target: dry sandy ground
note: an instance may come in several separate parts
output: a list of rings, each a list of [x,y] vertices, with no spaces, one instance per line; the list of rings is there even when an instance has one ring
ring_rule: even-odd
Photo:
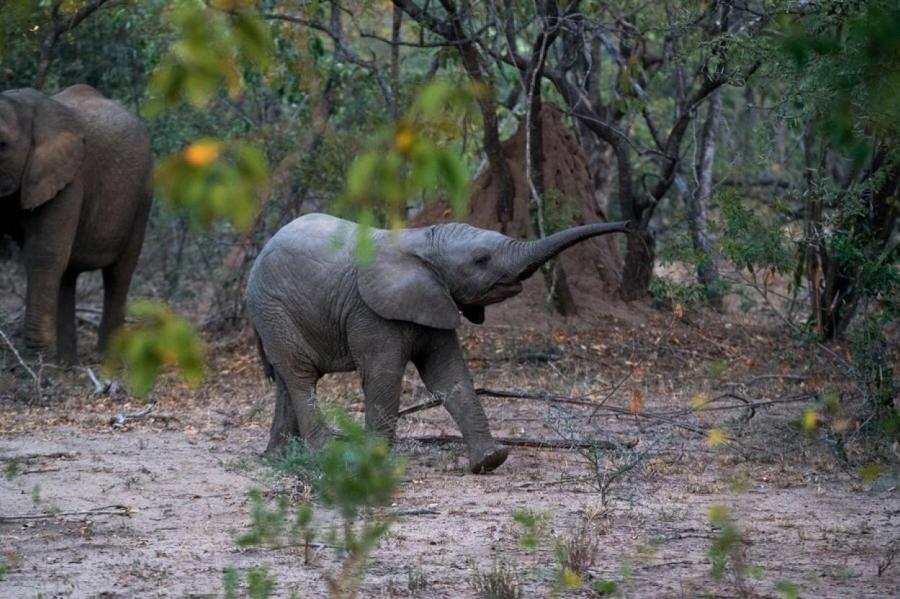
[[[473,572],[499,562],[510,564],[524,597],[591,596],[590,591],[553,591],[556,566],[553,538],[569,539],[584,527],[598,542],[586,578],[614,580],[624,597],[783,596],[775,585],[790,580],[804,597],[894,597],[900,595],[900,551],[900,504],[895,463],[850,450],[849,463],[838,460],[824,428],[805,434],[788,425],[812,400],[759,407],[752,416],[744,409],[683,413],[699,391],[715,397],[730,391],[754,401],[784,400],[815,392],[818,374],[785,380],[752,377],[806,368],[782,339],[745,332],[678,323],[664,336],[669,317],[663,316],[651,335],[625,326],[592,333],[513,333],[503,328],[467,329],[465,343],[477,386],[508,389],[549,389],[565,395],[607,400],[626,415],[603,411],[588,425],[589,408],[515,400],[485,400],[497,436],[555,439],[561,431],[634,445],[622,459],[643,455],[640,465],[613,483],[604,506],[587,460],[578,451],[517,448],[504,466],[490,476],[467,475],[461,446],[401,442],[395,450],[408,464],[401,491],[386,512],[397,519],[368,564],[360,597],[474,597]],[[338,568],[334,550],[320,547],[307,565],[301,548],[238,547],[234,540],[250,525],[248,489],[261,489],[271,498],[287,487],[257,459],[266,442],[271,394],[243,338],[214,352],[210,383],[197,392],[167,380],[156,396],[155,415],[116,431],[107,424],[111,414],[141,409],[119,396],[90,398],[84,371],[59,374],[58,396],[31,407],[8,390],[0,399],[0,461],[16,460],[16,477],[0,480],[0,558],[9,570],[0,584],[0,597],[222,597],[224,568],[264,566],[277,581],[275,597],[325,597],[324,574]],[[739,532],[738,552],[744,567],[729,566],[721,580],[713,579],[707,552],[720,532],[707,521],[709,507],[725,505]],[[518,544],[520,529],[511,517],[518,508],[547,513],[550,523],[539,549],[530,553]],[[401,437],[457,432],[442,408],[415,413],[401,422]],[[359,393],[352,378],[336,377],[323,385],[322,396],[359,411]],[[417,379],[410,373],[403,404],[421,400]],[[881,465],[880,477],[864,478],[858,472],[873,458]],[[721,429],[729,441],[720,447],[708,443],[708,430]],[[626,414],[629,407],[661,418],[640,418]],[[318,507],[321,528],[334,518]],[[609,390],[631,371],[631,376],[611,395]],[[600,454],[608,468],[614,453]],[[715,406],[735,405],[726,397]]]

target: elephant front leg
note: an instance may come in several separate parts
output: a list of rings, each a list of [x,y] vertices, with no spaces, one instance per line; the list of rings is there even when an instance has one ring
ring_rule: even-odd
[[[498,445],[492,437],[488,421],[481,404],[474,390],[470,374],[465,364],[455,333],[451,331],[440,331],[433,336],[424,350],[414,361],[417,368],[429,392],[443,401],[444,405],[459,427],[469,450],[470,470],[474,473],[482,473],[492,471],[504,463],[508,455],[508,448]]]
[[[77,360],[77,332],[75,310],[75,300],[78,273],[67,272],[62,278],[60,286],[57,317],[57,359],[64,364],[75,364]]]
[[[383,437],[391,443],[395,440],[403,375],[408,359],[388,350],[382,349],[382,353],[368,356],[365,363],[359,365],[365,399],[365,422],[367,430]]]
[[[26,251],[26,274],[27,278],[26,305],[24,328],[25,345],[29,350],[47,357],[54,346],[56,331],[60,289],[60,283],[65,266],[40,257],[29,257]]]

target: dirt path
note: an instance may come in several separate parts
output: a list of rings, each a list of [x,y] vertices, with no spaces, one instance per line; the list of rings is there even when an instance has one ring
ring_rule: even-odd
[[[553,538],[570,539],[585,527],[599,540],[587,578],[614,580],[622,597],[739,596],[741,588],[760,597],[783,597],[776,585],[789,580],[804,597],[891,597],[900,595],[900,562],[877,572],[897,547],[900,513],[896,471],[889,468],[878,478],[863,481],[855,468],[843,467],[820,439],[799,434],[788,425],[804,405],[786,404],[757,412],[748,422],[744,410],[713,412],[678,419],[686,428],[606,412],[585,429],[589,409],[515,400],[485,400],[497,435],[551,438],[568,427],[636,446],[623,453],[632,456],[648,450],[638,467],[611,485],[609,501],[604,506],[587,459],[577,451],[518,448],[502,468],[490,476],[466,475],[462,447],[401,442],[395,451],[409,462],[400,493],[387,511],[398,519],[368,565],[360,597],[476,597],[471,582],[475,569],[486,570],[496,561],[509,564],[527,597],[551,596],[557,569]],[[0,460],[6,468],[15,460],[15,477],[0,479],[0,558],[9,570],[0,584],[0,597],[183,597],[222,596],[224,568],[265,567],[277,582],[275,597],[327,597],[323,576],[338,563],[332,549],[318,549],[313,564],[305,566],[301,548],[239,548],[234,541],[250,524],[248,490],[257,487],[273,498],[280,484],[257,459],[266,441],[271,395],[248,353],[222,355],[209,385],[189,395],[173,384],[159,394],[156,413],[174,416],[143,420],[119,432],[107,426],[109,414],[134,407],[115,399],[85,399],[83,384],[76,379],[70,399],[33,409],[16,402],[0,402]],[[466,338],[477,385],[548,390],[601,397],[635,360],[633,347],[652,347],[654,336],[617,347],[615,338],[605,335],[603,345],[550,338],[509,340],[504,336]],[[698,372],[708,360],[729,360],[736,378],[752,371],[737,369],[741,353],[703,341],[692,347],[685,339],[654,350],[654,366],[641,375],[641,410],[662,414],[689,406],[698,384],[683,381],[684,372]],[[722,532],[709,524],[708,509],[724,505],[740,536],[735,548],[744,568],[727,567],[722,579],[713,579],[707,552]],[[538,550],[530,553],[517,544],[521,530],[511,517],[518,508],[547,514],[550,523]],[[456,433],[447,413],[437,408],[403,419],[400,436]],[[356,381],[339,377],[324,386],[323,396],[358,409]],[[758,399],[786,398],[799,389],[786,383],[753,391]],[[712,447],[703,433],[713,426],[725,431],[730,443]],[[628,384],[609,403],[624,408],[635,399]],[[415,377],[410,377],[403,402],[409,404],[421,399]],[[617,454],[600,452],[600,468],[610,468]],[[592,596],[587,590],[569,596]]]

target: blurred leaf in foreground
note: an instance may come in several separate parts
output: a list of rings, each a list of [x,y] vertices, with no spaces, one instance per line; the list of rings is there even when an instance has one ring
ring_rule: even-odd
[[[143,111],[149,116],[154,116],[164,109],[185,101],[198,108],[205,106],[223,86],[232,97],[237,96],[243,88],[242,65],[252,65],[260,70],[272,63],[273,44],[267,27],[253,10],[254,2],[233,0],[229,1],[222,0],[212,1],[207,5],[197,0],[179,0],[169,16],[178,39],[154,71],[149,86],[150,94]]]
[[[136,321],[114,332],[106,365],[109,370],[124,370],[128,385],[137,396],[144,396],[150,392],[160,371],[167,367],[176,367],[187,382],[196,385],[202,381],[205,346],[196,331],[187,321],[171,312],[165,305],[147,300],[140,300],[129,304],[129,314]]]
[[[163,199],[170,208],[185,215],[197,226],[207,226],[215,219],[227,219],[238,230],[245,231],[251,226],[258,211],[259,201],[268,180],[267,162],[263,152],[258,146],[243,142],[226,142],[210,139],[201,139],[187,146],[183,151],[169,156],[160,161],[156,168],[155,183]]]
[[[358,221],[375,221],[371,216],[375,211],[383,211],[392,227],[400,227],[405,219],[407,201],[422,195],[426,200],[443,190],[455,215],[460,216],[464,212],[469,193],[469,178],[466,166],[460,154],[449,143],[461,114],[467,111],[478,91],[474,87],[447,81],[436,81],[423,88],[417,96],[408,112],[390,129],[382,133],[372,149],[356,157],[348,169],[345,190],[341,203],[352,211]],[[363,234],[367,233],[367,227],[363,227]]]

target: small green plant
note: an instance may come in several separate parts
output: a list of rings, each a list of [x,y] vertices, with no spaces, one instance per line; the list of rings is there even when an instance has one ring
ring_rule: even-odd
[[[518,510],[513,513],[513,520],[521,526],[523,530],[518,539],[519,545],[529,552],[536,550],[546,537],[549,524],[549,515],[545,513],[528,510]]]
[[[615,595],[618,591],[618,586],[615,581],[604,579],[596,579],[591,585],[591,590],[597,595],[603,597]]]
[[[19,462],[17,459],[13,458],[6,463],[4,467],[4,475],[7,481],[13,480],[19,473],[20,469]]]
[[[721,505],[711,505],[708,511],[708,520],[710,524],[717,532],[710,547],[707,552],[707,557],[711,564],[711,573],[716,580],[721,579],[729,569],[734,583],[741,596],[749,596],[750,592],[746,580],[748,569],[745,544],[744,540],[725,506]]]
[[[580,588],[595,562],[599,539],[592,522],[586,519],[569,536],[556,538],[556,556],[559,567],[557,581],[563,589],[573,589]]]
[[[267,465],[277,472],[297,479],[315,490],[322,478],[323,474],[316,452],[310,449],[303,440],[297,437],[291,437],[282,451],[273,456],[265,458]]]
[[[407,591],[414,592],[424,589],[428,586],[428,580],[423,570],[418,566],[409,566],[406,568],[407,582]]]
[[[785,599],[798,599],[800,595],[798,586],[790,581],[786,580],[781,580],[776,583],[775,588],[777,590],[782,594]]]
[[[494,562],[489,570],[483,572],[475,567],[471,581],[471,587],[480,599],[519,599],[524,596],[518,580],[519,572],[505,562]]]
[[[269,462],[284,471],[307,476],[314,472],[314,488],[323,505],[336,509],[341,517],[341,526],[326,533],[329,543],[338,547],[342,560],[338,570],[323,574],[331,597],[354,597],[368,558],[388,529],[391,519],[377,512],[377,508],[387,505],[396,492],[403,473],[403,465],[390,454],[390,448],[384,439],[372,434],[344,412],[335,410],[330,413],[339,434],[318,452],[312,452],[302,444],[289,444],[285,453]],[[248,492],[251,506],[251,530],[238,538],[237,543],[242,546],[263,545],[281,547],[303,544],[305,552],[305,563],[311,563],[310,549],[317,532],[313,525],[314,513],[311,504],[303,504],[292,513],[290,503],[285,496],[278,497],[272,506],[258,490]],[[247,586],[265,591],[267,577],[251,569],[247,574]],[[232,570],[226,570],[223,580],[224,589],[235,589],[240,576]]]
[[[649,287],[649,292],[653,300],[654,305],[659,308],[670,308],[676,305],[691,306],[698,305],[707,299],[706,293],[702,284],[690,283],[680,283],[663,276],[654,276],[651,280]]]
[[[9,567],[6,563],[6,562],[1,559],[0,560],[0,581],[3,581],[9,571]]]

